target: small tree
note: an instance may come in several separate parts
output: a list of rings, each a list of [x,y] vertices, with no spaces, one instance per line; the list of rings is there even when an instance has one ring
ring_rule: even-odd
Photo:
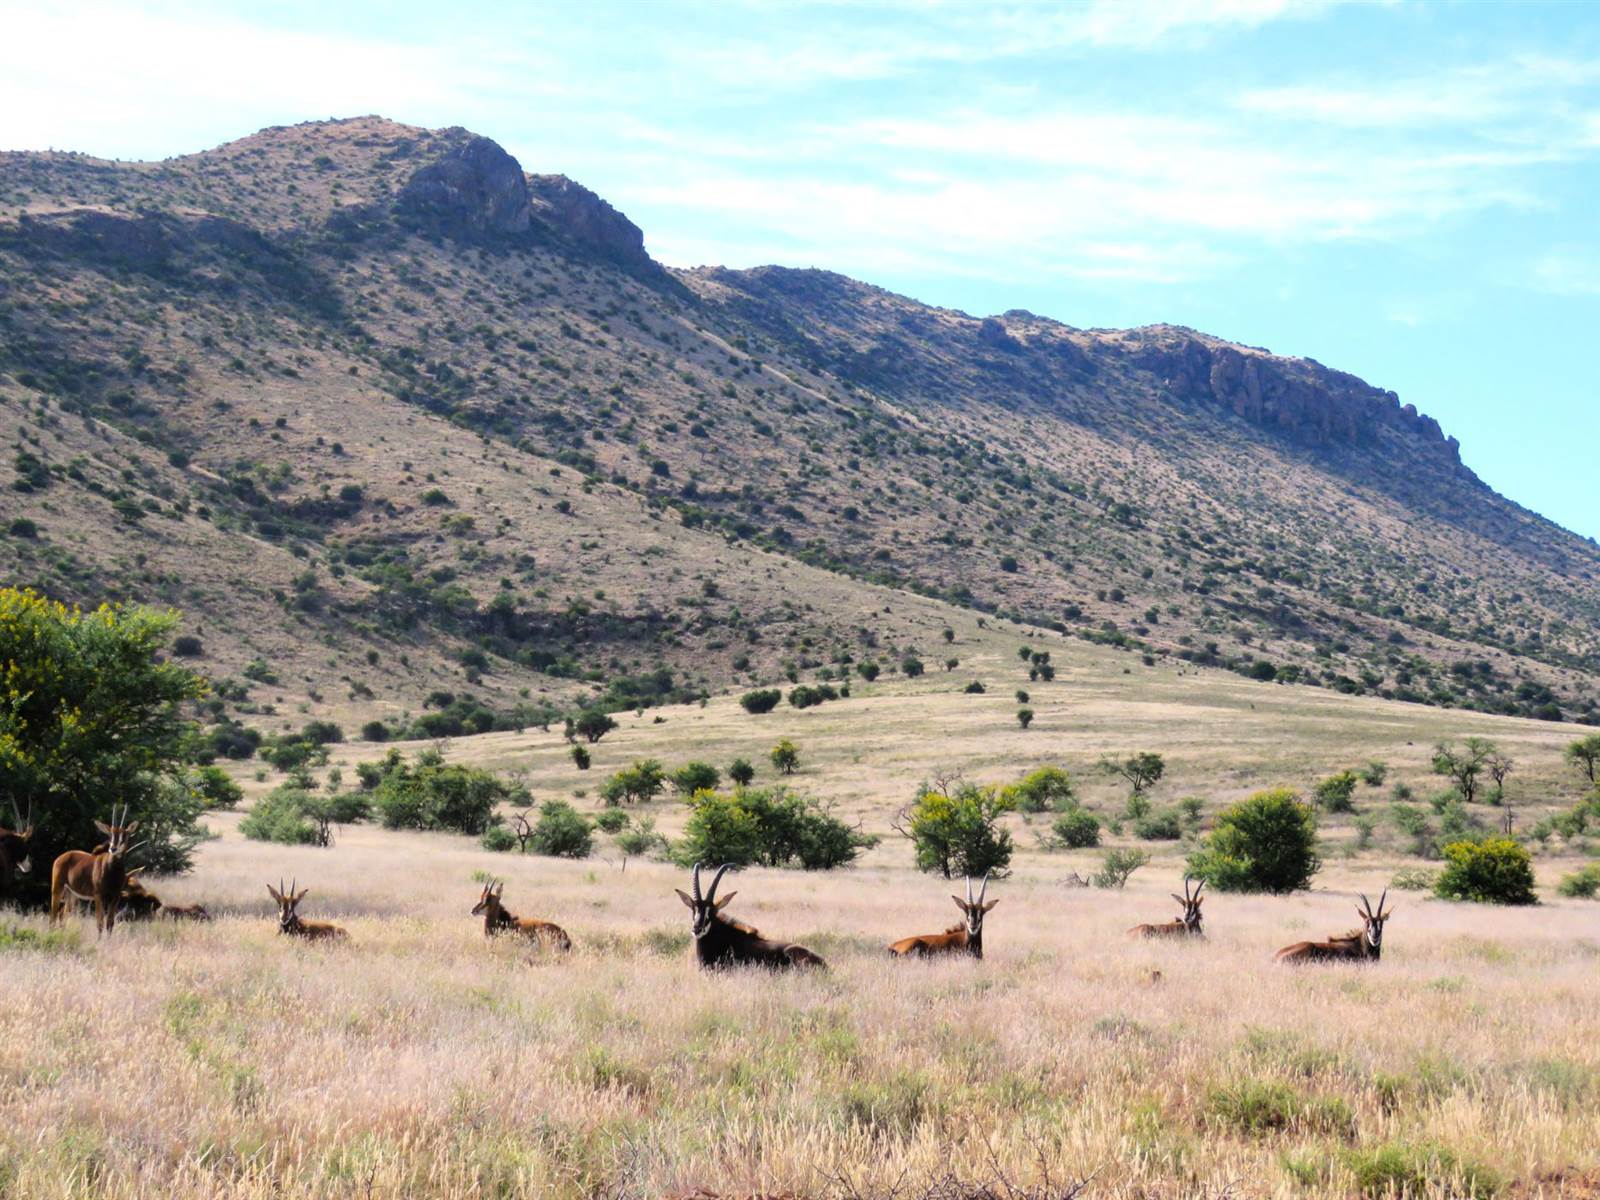
[[[746,693],[740,699],[741,706],[749,713],[753,715],[765,714],[773,710],[782,699],[781,689],[772,688],[770,689],[760,689]]]
[[[913,655],[908,655],[901,661],[901,671],[907,678],[914,678],[924,674],[925,666],[921,660]]]
[[[635,761],[631,766],[618,771],[601,787],[600,794],[606,804],[612,806],[648,802],[654,799],[666,786],[666,777],[661,762],[653,759]]]
[[[1011,809],[1010,802],[993,788],[952,780],[941,780],[932,785],[922,784],[912,805],[901,813],[894,827],[912,841],[918,870],[941,873],[946,879],[955,875],[978,876],[1007,867],[1013,852],[1011,835],[1000,824],[1000,818]]]
[[[698,791],[715,789],[720,781],[720,772],[713,766],[707,763],[695,761],[686,764],[672,773],[671,782],[674,790],[684,797],[691,796]]]
[[[1435,748],[1432,764],[1435,773],[1450,778],[1465,804],[1473,802],[1488,759],[1497,752],[1493,742],[1480,737],[1468,737],[1460,749],[1448,742],[1440,742]]]
[[[1485,760],[1484,768],[1494,785],[1494,790],[1489,799],[1490,804],[1501,804],[1505,798],[1505,781],[1515,767],[1514,760],[1497,750],[1490,753]]]
[[[587,771],[592,766],[592,757],[590,751],[583,746],[575,744],[570,747],[571,758],[576,768],[581,771]]]
[[[618,726],[615,720],[605,713],[595,710],[585,710],[576,720],[573,726],[576,733],[582,736],[591,744],[596,743]]]
[[[1564,749],[1564,759],[1584,774],[1590,785],[1600,784],[1600,733],[1592,733],[1572,742]]]
[[[1134,793],[1141,795],[1163,777],[1165,767],[1164,760],[1159,753],[1141,752],[1122,759],[1102,759],[1101,769],[1112,775],[1121,776],[1129,783]]]
[[[541,804],[539,820],[534,824],[528,846],[534,854],[577,859],[589,856],[593,847],[593,835],[591,823],[564,800],[552,799]]]
[[[1096,888],[1110,888],[1121,889],[1134,872],[1148,864],[1151,855],[1143,851],[1113,848],[1105,851],[1100,869],[1091,880]]]
[[[857,665],[857,672],[866,682],[872,682],[879,676],[881,669],[877,662],[870,660],[865,660]]]
[[[746,787],[753,781],[755,774],[755,769],[749,761],[743,758],[736,758],[730,765],[728,769],[728,775],[737,787]]]
[[[1078,801],[1068,771],[1058,767],[1042,767],[1030,773],[1006,789],[1006,798],[1016,810],[1027,813],[1040,813],[1048,811],[1065,812],[1077,805]]]
[[[773,765],[781,774],[792,775],[799,767],[799,755],[797,747],[788,739],[782,739],[771,750],[769,756]]]
[[[1034,717],[1034,712],[1031,708],[1023,707],[1018,710],[1016,717],[1020,727],[1024,730],[1028,729]]]
[[[1100,845],[1101,824],[1098,818],[1086,809],[1079,807],[1063,812],[1053,823],[1049,846],[1067,849],[1079,849],[1090,848]]]
[[[1324,779],[1317,784],[1314,790],[1314,795],[1316,806],[1331,813],[1351,812],[1354,808],[1353,798],[1359,779],[1355,772],[1346,770]]]
[[[1188,858],[1189,872],[1221,891],[1285,893],[1305,888],[1321,866],[1316,850],[1316,822],[1314,810],[1289,789],[1264,790],[1223,811],[1202,849]]]
[[[1435,894],[1441,898],[1508,905],[1526,905],[1538,903],[1534,888],[1534,875],[1530,854],[1521,844],[1504,837],[1490,837],[1477,841],[1464,840],[1450,843],[1442,849],[1446,865],[1435,886]]]
[[[1360,772],[1361,780],[1370,787],[1381,787],[1388,777],[1388,766],[1385,762],[1378,760],[1372,760]]]
[[[708,791],[697,792],[691,800],[693,810],[676,856],[683,864],[700,861],[745,865],[756,862],[769,867],[797,866],[807,870],[835,869],[853,861],[861,849],[876,842],[852,829],[816,801],[780,788],[742,791],[729,795]]]
[[[371,814],[371,802],[367,796],[358,792],[325,795],[302,793],[301,810],[314,825],[316,833],[314,844],[325,847],[333,844],[333,826],[346,825],[368,820]]]

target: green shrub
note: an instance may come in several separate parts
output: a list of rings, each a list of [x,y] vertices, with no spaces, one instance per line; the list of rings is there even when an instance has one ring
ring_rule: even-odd
[[[344,736],[342,728],[334,722],[321,720],[311,722],[304,726],[299,735],[300,740],[319,746],[344,742]]]
[[[773,765],[781,774],[788,775],[792,774],[799,768],[799,755],[797,747],[788,739],[781,739],[770,752],[769,757]]]
[[[901,661],[901,671],[907,678],[915,678],[924,674],[925,666],[921,660],[912,655],[908,655]]]
[[[1346,1151],[1343,1163],[1353,1176],[1360,1194],[1378,1200],[1420,1200],[1424,1196],[1445,1195],[1460,1200],[1491,1200],[1502,1188],[1502,1182],[1494,1171],[1481,1165],[1464,1161],[1444,1147],[1432,1144],[1387,1143],[1379,1146]]]
[[[749,786],[755,775],[755,770],[753,766],[747,759],[737,758],[728,767],[728,775],[737,787]]]
[[[1031,708],[1024,707],[1019,709],[1016,714],[1016,718],[1020,727],[1025,730],[1028,729],[1035,715]]]
[[[1149,752],[1141,752],[1121,759],[1106,758],[1101,760],[1100,769],[1106,773],[1122,777],[1129,783],[1134,794],[1141,795],[1164,776],[1165,765],[1161,754]]]
[[[246,837],[254,840],[294,845],[315,845],[318,841],[318,827],[305,815],[304,806],[312,797],[301,789],[280,786],[259,799],[240,822],[239,831]]]
[[[1142,840],[1178,840],[1182,835],[1182,825],[1180,817],[1176,810],[1168,810],[1163,812],[1149,814],[1135,823],[1134,830],[1136,836]]]
[[[1257,793],[1221,813],[1203,848],[1188,858],[1189,873],[1219,891],[1284,893],[1305,888],[1321,866],[1316,850],[1316,826],[1314,810],[1289,789],[1273,789]]]
[[[819,705],[826,701],[838,699],[840,693],[830,685],[825,684],[817,685],[800,685],[791,690],[788,697],[789,703],[796,708],[802,709]]]
[[[1438,872],[1422,868],[1409,868],[1398,871],[1392,878],[1389,887],[1403,891],[1433,891],[1438,879]]]
[[[380,743],[388,741],[391,736],[391,730],[383,721],[373,720],[362,725],[360,732],[362,740],[369,742]]]
[[[1346,770],[1324,779],[1317,783],[1314,794],[1317,806],[1331,813],[1342,813],[1354,811],[1353,797],[1359,781],[1358,775],[1353,771]]]
[[[1441,898],[1508,905],[1525,905],[1537,903],[1531,857],[1526,848],[1514,840],[1503,837],[1490,837],[1477,841],[1457,841],[1443,847],[1445,866],[1435,886],[1435,894]]]
[[[1024,776],[1021,780],[1005,789],[1005,795],[1015,810],[1027,813],[1040,813],[1048,811],[1066,812],[1078,803],[1068,772],[1058,767],[1042,767]]]
[[[782,692],[778,689],[759,689],[747,693],[741,697],[740,704],[749,713],[755,715],[767,713],[773,710],[782,699]]]
[[[666,787],[666,777],[661,762],[653,759],[635,761],[631,766],[618,771],[600,787],[600,794],[606,805],[615,806],[625,803],[640,803],[652,801]]]
[[[552,798],[541,805],[539,818],[533,828],[529,849],[535,854],[576,859],[587,857],[593,850],[593,834],[591,824],[567,802]]]
[[[664,855],[669,849],[666,839],[656,832],[653,818],[644,817],[632,828],[625,830],[617,836],[617,846],[626,855],[636,857],[644,857],[656,855]]]
[[[696,761],[685,764],[672,773],[671,782],[674,790],[684,797],[688,797],[699,791],[716,789],[720,781],[720,772],[710,764]]]
[[[963,690],[965,694],[984,694],[986,691],[985,685],[981,682],[977,680],[973,680],[965,686]]]
[[[1563,897],[1593,899],[1600,891],[1600,864],[1589,864],[1580,870],[1563,877],[1558,886],[1559,892]]]
[[[865,660],[857,665],[857,672],[866,682],[872,682],[880,675],[881,669],[877,662],[870,660]]]
[[[1010,800],[992,788],[962,782],[954,787],[922,784],[912,805],[903,813],[897,828],[913,842],[916,866],[921,871],[941,873],[946,879],[955,876],[980,876],[993,871],[1001,871],[1009,864],[1013,851],[1011,835],[1000,824],[1001,817],[1012,809]]]
[[[573,724],[574,732],[582,736],[591,744],[596,743],[617,727],[615,720],[608,715],[597,710],[585,710]]]
[[[1359,774],[1365,784],[1372,787],[1381,787],[1386,780],[1388,772],[1388,766],[1384,761],[1373,760],[1360,770]]]
[[[413,764],[393,763],[372,791],[373,805],[383,826],[391,829],[448,830],[479,837],[496,820],[495,807],[508,796],[508,789],[498,778],[485,770],[444,764],[441,757],[432,751],[424,751]]]
[[[190,778],[190,785],[208,810],[232,810],[243,798],[242,789],[227,772],[215,766],[207,765],[195,769]]]
[[[729,794],[702,790],[691,799],[692,811],[676,856],[684,864],[700,861],[776,867],[796,866],[808,870],[831,869],[849,864],[873,839],[865,837],[835,817],[817,801],[780,789],[748,789]]]
[[[593,818],[595,826],[605,833],[614,835],[629,827],[631,819],[627,811],[619,808],[605,808]]]
[[[1114,848],[1104,852],[1100,869],[1091,881],[1095,887],[1105,889],[1122,889],[1133,873],[1149,863],[1150,855],[1144,851]]]
[[[481,836],[480,842],[484,849],[494,852],[508,852],[518,847],[518,839],[510,830],[503,825],[492,825]]]
[[[1244,1079],[1213,1087],[1206,1097],[1205,1112],[1209,1123],[1252,1136],[1260,1136],[1288,1132],[1302,1132],[1348,1136],[1354,1132],[1354,1116],[1347,1103],[1336,1097],[1306,1096],[1282,1082]]]
[[[592,764],[592,756],[589,750],[584,746],[573,744],[570,748],[570,756],[576,768],[581,771],[588,771]]]
[[[1077,849],[1090,848],[1100,845],[1101,823],[1094,814],[1083,808],[1076,808],[1059,815],[1052,826],[1052,844],[1065,849]]]

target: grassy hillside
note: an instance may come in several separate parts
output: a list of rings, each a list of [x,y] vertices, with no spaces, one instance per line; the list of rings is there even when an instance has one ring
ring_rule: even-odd
[[[125,597],[182,608],[229,713],[269,727],[329,713],[352,721],[417,711],[431,692],[469,693],[500,710],[675,699],[874,657],[891,669],[906,652],[942,661],[938,632],[967,609],[1130,649],[1130,660],[1189,663],[1443,705],[1566,719],[1594,719],[1600,551],[1481,486],[1435,423],[1353,377],[1176,329],[1072,330],[1021,312],[979,321],[816,271],[665,271],[644,254],[640,232],[596,196],[558,176],[530,175],[485,139],[364,118],[273,130],[168,163],[108,163],[68,154],[4,155],[0,211],[0,433],[10,449],[0,571],[83,602]]]

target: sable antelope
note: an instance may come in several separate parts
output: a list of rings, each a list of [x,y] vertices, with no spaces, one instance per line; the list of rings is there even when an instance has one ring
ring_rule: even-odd
[[[898,957],[928,957],[936,955],[966,953],[980,960],[983,956],[982,930],[985,915],[998,901],[984,903],[989,876],[987,872],[982,881],[977,900],[973,899],[970,876],[966,878],[966,901],[957,896],[951,897],[964,914],[964,921],[939,934],[915,935],[892,943],[888,948],[890,955]]]
[[[154,918],[163,908],[163,904],[158,897],[143,886],[142,882],[135,877],[142,868],[128,873],[120,898],[119,915],[128,920],[142,920]]]
[[[479,900],[471,911],[471,915],[484,915],[484,936],[491,939],[503,932],[513,931],[542,945],[548,945],[564,952],[571,950],[571,939],[563,929],[553,923],[535,918],[520,918],[505,909],[501,900],[504,884],[504,880],[485,884]]]
[[[760,965],[774,968],[811,967],[826,969],[827,964],[822,958],[802,946],[765,939],[755,928],[719,915],[737,893],[731,892],[719,901],[715,894],[724,875],[733,868],[730,863],[719,867],[707,893],[702,895],[700,877],[702,864],[696,862],[693,872],[693,896],[675,888],[679,897],[691,911],[696,954],[702,969],[734,965]]]
[[[0,828],[0,895],[9,893],[16,875],[26,875],[31,869],[29,846],[34,833],[31,805],[28,819],[24,820],[13,801],[12,810],[14,829]]]
[[[160,911],[160,916],[175,921],[190,920],[202,923],[207,923],[213,920],[203,904],[196,904],[184,906],[170,905],[163,905]]]
[[[345,940],[348,935],[343,928],[328,922],[302,920],[296,912],[297,906],[310,890],[297,890],[297,879],[284,891],[281,877],[279,886],[276,890],[269,884],[267,889],[279,906],[279,933],[314,940]]]
[[[68,896],[95,904],[97,933],[109,936],[113,931],[128,874],[124,860],[131,850],[129,840],[139,827],[139,821],[120,824],[114,807],[111,824],[95,821],[96,827],[108,840],[94,851],[66,851],[56,859],[52,868],[51,895],[51,922],[62,920]],[[128,811],[124,806],[120,820],[126,823]]]
[[[1365,927],[1321,942],[1301,942],[1282,948],[1275,956],[1275,961],[1297,963],[1336,960],[1376,961],[1380,959],[1384,924],[1392,915],[1394,909],[1384,910],[1387,892],[1385,888],[1375,914],[1365,894],[1360,895],[1361,906],[1357,908]]]
[[[1147,937],[1195,936],[1203,938],[1201,906],[1202,902],[1201,893],[1205,885],[1203,879],[1191,894],[1190,886],[1191,880],[1187,875],[1184,880],[1184,895],[1170,894],[1182,907],[1183,911],[1180,917],[1166,923],[1137,925],[1128,931],[1130,935]]]

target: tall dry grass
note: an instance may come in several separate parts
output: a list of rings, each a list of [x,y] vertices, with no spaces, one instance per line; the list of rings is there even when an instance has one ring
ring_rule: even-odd
[[[1413,1195],[1550,1194],[1600,1166],[1600,909],[1569,901],[1530,911],[1483,910],[1401,896],[1379,966],[1287,969],[1269,961],[1277,945],[1352,925],[1353,890],[1378,886],[1374,868],[1331,867],[1318,892],[1286,899],[1211,897],[1206,941],[1190,945],[1128,941],[1126,926],[1171,917],[1172,866],[1146,869],[1123,894],[1066,887],[1054,860],[1031,859],[1015,879],[995,884],[984,962],[892,963],[882,951],[889,939],[950,924],[952,887],[889,862],[827,877],[755,870],[730,877],[734,914],[825,955],[828,974],[696,971],[671,867],[488,856],[464,840],[361,829],[330,851],[256,846],[231,833],[205,848],[196,874],[158,889],[228,914],[210,927],[124,926],[100,944],[82,922],[64,939],[0,951],[0,1195],[21,1200],[76,1197],[663,1196],[704,1188],[723,1194],[910,1196],[935,1181],[1091,1179],[1087,1196],[1339,1196],[1411,1186]],[[483,869],[504,874],[509,907],[564,924],[578,945],[570,957],[544,958],[506,940],[487,945],[470,910]],[[314,947],[277,936],[264,883],[284,874],[313,889],[304,911],[348,926],[348,947]],[[40,920],[8,922],[42,936]]]

